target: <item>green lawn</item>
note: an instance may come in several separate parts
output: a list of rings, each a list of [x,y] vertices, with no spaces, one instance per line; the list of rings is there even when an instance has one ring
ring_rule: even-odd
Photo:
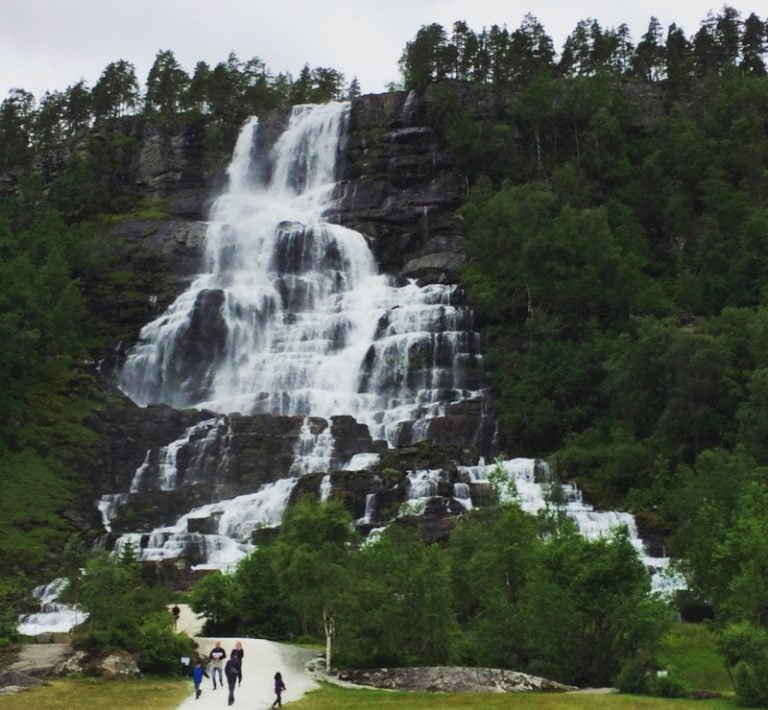
[[[308,694],[300,701],[287,704],[290,710],[455,710],[461,708],[475,708],[485,710],[503,709],[538,710],[584,710],[617,708],[627,710],[661,710],[668,707],[674,710],[733,710],[736,706],[734,700],[677,700],[619,695],[572,694],[552,693],[472,693],[450,694],[395,692],[343,688],[323,683],[321,688]]]
[[[17,709],[22,710],[72,710],[76,708],[91,710],[169,710],[178,706],[191,690],[191,681],[184,679],[146,679],[131,681],[108,681],[104,680],[67,678],[52,681],[50,685],[36,687],[12,696],[0,696],[0,709],[5,710]]]
[[[518,694],[484,693],[447,694],[394,692],[342,688],[324,683],[320,689],[309,694],[302,701],[286,704],[293,710],[387,710],[391,709],[426,710],[454,710],[459,708],[541,710],[596,710],[615,708],[631,710],[691,709],[706,710],[734,709],[736,705],[732,698],[707,701],[679,700],[620,695],[522,693]],[[0,697],[0,709],[70,710],[81,707],[91,710],[172,710],[189,694],[190,680],[145,679],[136,681],[109,681],[90,679],[69,678],[54,681],[49,685],[23,692],[18,695]],[[732,693],[732,686],[721,659],[715,650],[716,638],[705,626],[679,623],[674,625],[664,641],[659,660],[664,667],[690,688]]]
[[[709,690],[732,694],[733,688],[722,659],[716,650],[716,636],[703,624],[676,623],[665,638],[659,657],[660,664],[692,690]]]

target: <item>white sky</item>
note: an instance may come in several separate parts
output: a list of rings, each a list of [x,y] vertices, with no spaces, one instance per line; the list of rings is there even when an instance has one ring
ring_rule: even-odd
[[[421,25],[437,22],[449,28],[455,20],[465,19],[475,31],[495,23],[515,29],[529,10],[538,17],[558,48],[580,18],[595,17],[604,28],[627,22],[635,41],[645,32],[650,15],[658,16],[664,29],[674,21],[691,36],[710,9],[719,10],[723,5],[709,0],[580,0],[284,0],[0,0],[0,101],[12,87],[22,87],[39,97],[44,90],[62,89],[83,77],[92,87],[107,63],[121,58],[133,62],[142,85],[158,49],[171,49],[188,72],[199,59],[212,64],[225,59],[232,49],[242,61],[258,55],[273,72],[290,71],[295,77],[304,63],[335,68],[343,72],[347,81],[357,74],[364,93],[383,91],[387,82],[399,80],[397,61],[406,42],[412,39]],[[755,10],[764,20],[768,7],[736,1],[727,4],[741,11],[743,18]]]

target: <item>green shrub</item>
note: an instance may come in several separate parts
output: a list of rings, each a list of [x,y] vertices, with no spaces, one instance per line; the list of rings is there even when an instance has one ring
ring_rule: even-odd
[[[746,623],[740,623],[726,627],[721,636],[719,647],[731,672],[738,702],[742,705],[765,707],[768,703],[768,632],[761,628],[754,627]]]
[[[686,697],[688,693],[687,687],[680,681],[672,676],[660,676],[650,675],[647,680],[648,690],[652,696],[671,698],[677,698]]]
[[[646,694],[648,691],[648,680],[647,671],[645,663],[638,659],[631,659],[624,663],[615,681],[616,686],[621,693],[636,694]]]
[[[166,613],[158,613],[148,617],[141,627],[138,654],[138,664],[141,672],[163,675],[183,674],[184,669],[180,662],[180,658],[184,656],[192,658],[197,645],[195,641],[185,634],[174,632],[169,626]]]

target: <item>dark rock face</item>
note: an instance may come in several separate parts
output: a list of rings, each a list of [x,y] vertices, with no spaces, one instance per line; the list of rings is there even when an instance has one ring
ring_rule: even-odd
[[[442,140],[426,122],[426,100],[414,93],[394,92],[388,94],[362,96],[353,102],[338,194],[337,217],[342,223],[367,234],[381,269],[403,278],[417,278],[420,283],[456,282],[459,269],[467,262],[462,253],[463,230],[454,210],[463,200],[465,188],[461,178],[452,171],[453,159],[446,151]]]
[[[146,120],[137,123],[133,133],[139,142],[140,148],[137,159],[136,172],[137,186],[144,192],[158,196],[163,196],[176,191],[203,186],[205,184],[203,150],[206,122],[204,118],[181,124],[176,130]]]
[[[331,433],[335,440],[334,457],[331,468],[340,468],[356,454],[385,451],[387,446],[385,441],[372,441],[370,433],[366,425],[358,423],[352,416],[343,415],[331,417]]]
[[[417,667],[411,668],[374,669],[345,671],[340,676],[343,680],[379,688],[436,692],[505,692],[538,691],[561,692],[577,688],[533,675],[502,669],[459,667]]]

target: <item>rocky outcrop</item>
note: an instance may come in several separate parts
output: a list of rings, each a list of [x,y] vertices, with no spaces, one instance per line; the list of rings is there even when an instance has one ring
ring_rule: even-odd
[[[460,667],[415,667],[413,668],[389,668],[347,671],[340,674],[340,678],[354,683],[383,689],[457,693],[468,692],[512,692],[533,691],[562,692],[576,688],[543,678],[519,672],[501,669]]]
[[[141,674],[134,656],[126,651],[117,650],[107,656],[93,656],[84,651],[76,651],[65,661],[57,666],[53,675],[62,675],[79,674],[116,680],[126,680],[139,678]]]
[[[73,650],[71,645],[67,643],[49,643],[45,644],[26,644],[22,646],[18,657],[3,674],[3,682],[9,677],[13,680],[12,674],[19,674],[14,680],[23,680],[22,676],[31,676],[39,678],[49,677],[57,674],[57,668],[71,657]],[[26,685],[20,681],[9,684],[20,685]]]
[[[426,99],[414,92],[393,92],[388,94],[362,96],[353,102],[343,164],[342,181],[338,187],[337,219],[369,237],[378,262],[384,271],[395,274],[401,279],[416,278],[420,283],[455,282],[466,260],[462,252],[463,230],[455,211],[464,198],[465,186],[462,179],[453,171],[453,157],[447,152],[444,142],[427,120]]]

